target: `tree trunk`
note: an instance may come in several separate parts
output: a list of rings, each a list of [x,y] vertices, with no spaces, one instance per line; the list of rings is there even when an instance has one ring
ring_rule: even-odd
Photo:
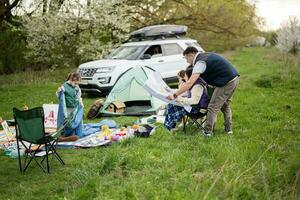
[[[49,11],[52,12],[56,12],[60,10],[62,5],[63,5],[64,1],[65,0],[51,0],[49,6]]]
[[[43,5],[42,9],[43,15],[47,12],[47,6],[48,8],[47,1],[48,0],[43,0]]]
[[[0,30],[2,29],[2,25],[4,21],[10,22],[12,17],[12,15],[11,10],[17,6],[20,1],[21,0],[16,0],[12,1],[12,3],[11,4],[9,0],[0,0]]]

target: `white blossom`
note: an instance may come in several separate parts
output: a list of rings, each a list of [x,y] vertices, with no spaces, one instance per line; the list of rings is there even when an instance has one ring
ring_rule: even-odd
[[[284,22],[281,26],[280,30],[278,32],[278,36],[277,41],[278,39],[278,43],[277,45],[279,49],[285,52],[295,53],[295,54],[299,52],[300,50],[300,22],[298,18],[296,17],[290,17],[288,21]]]
[[[110,0],[92,1],[89,7],[86,2],[81,0],[66,0],[63,5],[58,11],[45,13],[37,12],[32,17],[24,17],[24,24],[27,34],[28,49],[30,50],[27,55],[27,59],[33,59],[38,63],[47,63],[63,65],[67,65],[74,64],[74,60],[81,62],[100,58],[125,39],[128,34],[130,26],[130,16],[127,14],[130,8],[124,2],[124,0]]]

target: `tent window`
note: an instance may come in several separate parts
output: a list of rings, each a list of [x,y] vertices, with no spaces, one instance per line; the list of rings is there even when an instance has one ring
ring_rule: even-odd
[[[163,45],[164,53],[165,56],[172,55],[178,55],[183,53],[183,49],[177,44],[173,43],[174,44],[165,44]]]
[[[144,55],[148,54],[149,56],[150,54],[151,58],[158,57],[162,56],[162,49],[160,45],[154,45],[150,46],[145,52]]]

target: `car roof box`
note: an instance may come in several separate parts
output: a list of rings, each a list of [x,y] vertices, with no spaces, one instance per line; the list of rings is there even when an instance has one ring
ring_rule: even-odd
[[[187,26],[181,25],[154,25],[152,26],[148,26],[135,31],[130,34],[130,38],[133,39],[143,40],[144,39],[153,39],[161,37],[177,37],[185,35],[187,31]]]

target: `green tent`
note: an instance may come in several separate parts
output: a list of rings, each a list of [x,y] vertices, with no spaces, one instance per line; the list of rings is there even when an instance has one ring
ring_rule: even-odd
[[[156,109],[164,103],[156,98],[150,95],[143,87],[144,84],[147,80],[150,74],[154,72],[154,70],[148,67],[135,67],[128,70],[121,76],[112,89],[108,95],[100,111],[100,114],[105,116],[112,115],[149,115],[154,114]],[[111,112],[107,111],[108,106],[115,101],[119,101],[123,102],[126,106],[125,108],[125,112],[121,114],[119,113]]]

